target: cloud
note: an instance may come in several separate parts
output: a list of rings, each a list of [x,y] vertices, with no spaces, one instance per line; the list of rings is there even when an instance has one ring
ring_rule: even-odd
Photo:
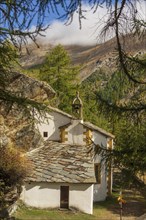
[[[57,44],[59,43],[65,45],[94,45],[100,42],[101,42],[105,41],[101,37],[99,41],[99,37],[98,39],[99,34],[106,23],[107,19],[109,16],[108,12],[106,8],[107,7],[99,7],[95,14],[89,5],[84,5],[84,10],[86,11],[85,15],[86,19],[82,19],[82,27],[80,30],[79,26],[78,13],[74,13],[74,18],[71,24],[67,26],[68,25],[65,25],[63,21],[55,20],[52,23],[45,33],[46,36],[42,38],[40,37],[38,38],[41,43],[46,43]],[[146,21],[146,1],[142,0],[139,5],[139,3],[138,2],[135,6],[137,7],[138,13],[139,11],[138,16]],[[131,25],[131,23],[129,27],[127,22],[123,23],[123,27],[124,33],[128,33],[127,32],[126,26],[129,30]],[[111,31],[107,37],[106,40],[112,38],[114,35],[114,33],[111,29]],[[129,21],[131,20],[130,17],[131,17],[130,12],[128,8],[125,8],[125,13],[129,14]]]
[[[97,36],[103,26],[107,16],[107,10],[104,8],[99,8],[97,12],[93,14],[93,11],[89,6],[85,5],[83,9],[87,11],[86,14],[86,19],[82,19],[82,27],[80,30],[79,24],[78,15],[79,14],[75,13],[74,18],[71,24],[69,25],[65,25],[63,21],[53,21],[53,22],[50,26],[45,33],[46,37],[42,39],[44,43],[48,42],[53,44],[57,44],[60,43],[64,45],[75,45],[73,44],[82,45],[92,45],[97,43]],[[41,40],[40,37],[39,40]]]

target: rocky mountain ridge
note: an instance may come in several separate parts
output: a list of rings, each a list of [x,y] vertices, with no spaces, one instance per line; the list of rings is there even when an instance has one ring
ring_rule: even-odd
[[[112,39],[104,43],[96,45],[90,46],[86,46],[72,45],[64,46],[65,48],[68,52],[69,53],[72,60],[73,64],[78,65],[82,65],[82,68],[80,73],[79,78],[82,81],[92,74],[94,72],[98,69],[97,68],[103,67],[105,68],[107,72],[109,72],[114,68],[117,56],[116,44],[116,40],[117,39],[113,38]],[[28,49],[29,53],[27,53],[25,48],[24,47],[21,53],[20,62],[23,68],[27,69],[32,68],[43,63],[46,55],[53,47],[54,46],[48,43],[48,44],[39,43],[39,48],[32,44],[28,45]],[[128,34],[126,36],[121,39],[123,47],[125,48],[128,54],[136,55],[137,54],[142,54],[146,53],[146,38],[142,38]]]

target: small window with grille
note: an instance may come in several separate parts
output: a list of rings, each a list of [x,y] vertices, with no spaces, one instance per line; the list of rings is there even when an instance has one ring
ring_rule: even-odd
[[[43,132],[43,137],[48,137],[48,132],[44,131],[46,132]]]

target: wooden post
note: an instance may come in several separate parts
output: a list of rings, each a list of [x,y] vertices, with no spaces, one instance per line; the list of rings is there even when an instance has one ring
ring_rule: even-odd
[[[123,201],[124,201],[122,197],[122,192],[121,190],[118,198],[118,199],[120,207],[120,220],[122,220],[122,216],[123,212],[122,214],[123,210]]]
[[[120,207],[120,220],[122,220],[123,208],[123,204],[126,204],[126,200],[124,200],[122,195],[122,191],[120,191],[120,196],[119,194],[118,200]]]
[[[123,208],[122,201],[118,204],[120,204],[120,220],[122,220],[122,213],[123,215],[122,211],[123,213]]]

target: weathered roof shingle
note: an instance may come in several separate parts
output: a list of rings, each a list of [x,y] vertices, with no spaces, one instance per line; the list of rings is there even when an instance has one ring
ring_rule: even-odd
[[[46,145],[37,149],[33,150],[27,154],[30,161],[31,161],[32,165],[32,171],[26,179],[26,181],[45,182],[57,182],[78,183],[95,183],[94,169],[93,156],[91,152],[89,154],[89,149],[87,146],[73,145],[66,144],[55,142],[47,142]]]
[[[112,134],[97,126],[92,124],[93,123],[87,122],[83,122],[83,124],[84,126],[96,131],[97,131],[107,137],[115,138],[116,137]]]

